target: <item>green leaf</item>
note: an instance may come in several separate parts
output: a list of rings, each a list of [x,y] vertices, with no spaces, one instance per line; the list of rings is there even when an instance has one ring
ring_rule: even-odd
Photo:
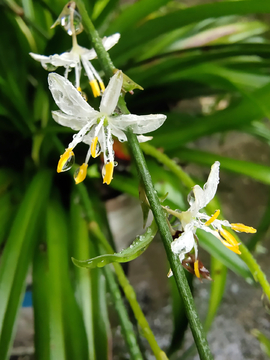
[[[109,27],[105,33],[112,34],[116,32],[124,33],[128,33],[133,26],[137,23],[162,6],[169,2],[169,0],[143,0],[132,5],[125,9],[116,19]]]
[[[101,255],[91,259],[87,260],[79,260],[72,258],[74,264],[79,267],[85,267],[90,268],[103,267],[108,264],[115,262],[121,263],[128,262],[135,259],[139,256],[145,251],[156,234],[157,230],[157,226],[154,220],[151,225],[147,229],[144,235],[137,237],[133,243],[128,248],[123,250],[119,253],[113,254],[109,254]]]
[[[43,238],[38,246],[34,254],[33,263],[33,285],[32,289],[33,293],[34,322],[34,327],[35,333],[34,337],[35,349],[35,355],[37,359],[42,360],[51,360],[50,351],[50,325],[49,316],[50,281],[48,269],[48,258],[46,248],[46,244]]]
[[[37,237],[37,232],[40,227],[40,216],[49,193],[51,181],[51,173],[46,171],[40,171],[34,178],[27,189],[26,193],[17,213],[4,249],[0,270],[0,295],[1,299],[0,316],[0,358],[4,360],[7,358],[9,348],[14,330],[14,325],[19,307],[22,300],[22,296],[24,288],[25,280]]]
[[[223,263],[212,256],[211,259],[211,276],[212,280],[211,286],[211,290],[207,315],[204,325],[205,329],[207,333],[210,328],[215,316],[223,296],[225,289],[227,274],[227,267]]]
[[[214,257],[234,272],[239,275],[246,279],[249,283],[253,283],[254,281],[253,277],[248,267],[242,259],[237,255],[228,249],[216,238],[212,235],[199,229],[198,228],[197,233],[198,237],[200,246],[201,246]]]
[[[269,338],[266,337],[263,333],[256,329],[253,329],[251,332],[251,334],[257,338],[259,340],[262,351],[269,357],[270,357],[270,342]]]
[[[197,163],[211,166],[215,161],[219,161],[221,165],[221,169],[248,176],[254,179],[266,184],[270,184],[270,166],[262,165],[251,162],[240,160],[235,159],[198,150],[190,149],[183,149],[177,150],[177,151],[174,155],[178,156],[182,160],[189,161]]]
[[[122,38],[117,48],[112,50],[112,57],[118,62],[122,64],[132,57],[135,56],[141,46],[151,40],[161,35],[187,25],[206,19],[228,16],[229,15],[242,15],[256,13],[270,13],[270,4],[262,0],[254,1],[244,0],[240,1],[228,2],[226,1],[195,6],[173,12],[169,14],[150,20],[144,23],[139,27],[132,29],[122,36]]]
[[[270,93],[270,83],[253,92],[251,96],[242,100],[239,104],[235,104],[226,109],[211,115],[199,118],[184,124],[180,123],[181,114],[169,114],[164,129],[156,132],[151,144],[158,146],[161,144],[164,149],[171,150],[183,145],[185,143],[196,139],[202,136],[238,128],[253,121],[264,117],[268,113],[270,112],[270,104],[268,100]],[[174,123],[172,127],[170,123]],[[176,154],[173,151],[173,156]]]
[[[68,237],[66,215],[60,203],[55,201],[50,203],[47,214],[47,230],[48,252],[48,259],[50,283],[50,295],[49,299],[50,311],[50,323],[51,355],[52,359],[73,359],[77,357],[81,359],[88,358],[88,353],[86,335],[81,312],[75,298],[74,291],[71,284],[69,265],[70,267],[68,252]]]
[[[95,360],[96,357],[95,352],[95,347],[94,338],[97,337],[101,342],[101,337],[105,335],[105,344],[107,339],[106,332],[106,328],[98,332],[98,329],[94,329],[94,321],[93,317],[94,307],[94,302],[92,297],[93,287],[92,273],[88,270],[74,267],[75,279],[75,289],[79,305],[82,313],[87,336],[89,360]],[[71,201],[71,212],[70,220],[72,232],[71,241],[71,254],[78,258],[94,256],[93,250],[89,240],[87,223],[83,217],[83,212],[81,207],[76,199],[77,194],[73,194]],[[97,308],[94,309],[97,313]],[[98,285],[97,281],[96,285]]]

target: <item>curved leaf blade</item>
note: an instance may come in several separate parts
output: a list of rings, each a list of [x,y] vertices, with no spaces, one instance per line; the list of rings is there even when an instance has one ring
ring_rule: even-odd
[[[137,237],[133,243],[126,249],[118,253],[114,254],[109,254],[101,255],[91,259],[85,260],[79,260],[72,258],[74,264],[79,267],[94,268],[99,267],[103,267],[108,264],[115,262],[121,263],[128,262],[135,259],[139,256],[146,250],[156,234],[157,230],[157,226],[154,220],[151,225],[147,229],[144,235]]]

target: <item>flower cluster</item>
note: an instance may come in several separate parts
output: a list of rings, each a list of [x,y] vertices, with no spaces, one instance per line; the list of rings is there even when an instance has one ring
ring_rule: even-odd
[[[60,55],[56,54],[49,56],[39,55],[41,54],[29,53],[37,62],[38,60],[46,70],[53,71],[57,69],[57,67],[65,67],[65,78],[67,79],[70,71],[74,68],[75,72],[75,85],[77,90],[81,92],[80,77],[81,79],[81,70],[83,66],[94,96],[95,97],[99,96],[104,92],[105,88],[104,84],[100,76],[93,66],[90,61],[96,58],[97,55],[94,49],[87,49],[78,45],[76,35],[78,32],[74,26],[74,18],[75,14],[79,15],[72,6],[73,2],[71,2],[63,10],[59,18],[53,26],[59,22],[67,31],[72,37],[72,48],[69,52],[65,52]],[[108,50],[114,46],[119,40],[121,34],[117,33],[111,36],[103,38],[102,42],[105,49]],[[66,17],[70,20],[65,21]]]
[[[73,150],[79,142],[83,142],[89,145],[89,149],[86,156],[85,161],[75,173],[75,182],[79,183],[85,179],[89,160],[91,156],[95,158],[102,152],[104,157],[104,165],[102,173],[103,177],[103,183],[109,184],[113,177],[114,161],[113,140],[113,136],[117,138],[122,142],[127,140],[124,132],[129,126],[138,136],[138,140],[141,142],[149,140],[149,138],[141,135],[155,130],[162,125],[167,116],[161,114],[140,116],[131,114],[121,115],[114,113],[121,91],[123,80],[123,74],[119,69],[111,79],[102,97],[100,105],[100,111],[97,111],[88,104],[80,94],[67,79],[55,73],[49,74],[48,78],[50,90],[55,101],[61,111],[53,111],[52,114],[55,121],[63,126],[67,126],[79,132],[75,135],[65,152],[61,157],[58,164],[57,171],[62,172],[70,169],[74,161],[74,154]]]
[[[193,256],[194,272],[197,277],[200,277],[200,275],[203,271],[199,265],[198,251],[196,231],[197,229],[201,229],[213,235],[218,239],[229,249],[237,254],[241,254],[238,241],[234,237],[229,231],[223,228],[224,227],[230,228],[237,232],[255,233],[256,229],[244,225],[239,223],[230,223],[226,220],[219,220],[218,217],[220,213],[220,210],[216,210],[214,214],[210,216],[200,211],[213,199],[216,193],[219,181],[219,169],[220,163],[216,161],[212,166],[208,179],[203,188],[196,184],[188,197],[188,202],[190,206],[188,210],[180,213],[169,209],[166,209],[169,213],[177,217],[181,223],[180,236],[172,242],[171,247],[172,251],[179,256],[179,260],[183,264],[189,261]],[[190,254],[190,253],[194,248],[194,256]]]
[[[140,142],[146,141],[152,138],[141,135],[155,130],[165,122],[166,116],[161,114],[140,116],[130,114],[124,115],[115,112],[123,85],[123,73],[119,71],[112,77],[106,89],[102,80],[90,61],[98,56],[93,48],[89,50],[78,45],[76,35],[80,33],[83,29],[80,16],[76,10],[76,3],[72,1],[67,4],[52,27],[61,24],[72,38],[72,47],[71,51],[49,56],[29,53],[35,60],[40,61],[44,68],[51,71],[60,66],[66,67],[65,78],[53,72],[48,77],[49,87],[56,103],[61,111],[53,111],[52,116],[57,123],[77,131],[58,163],[57,172],[67,171],[71,168],[75,160],[74,149],[78,143],[83,142],[90,146],[84,162],[77,170],[74,175],[76,184],[82,182],[87,174],[88,163],[91,157],[96,157],[103,153],[104,163],[102,172],[103,183],[110,184],[115,166],[113,149],[114,137],[118,138],[119,142],[128,141],[124,132],[129,126],[137,136]],[[88,104],[81,90],[80,80],[82,66],[88,77],[91,88],[95,97],[102,95],[99,111],[97,111]],[[120,34],[117,33],[107,38],[103,38],[102,42],[106,51],[119,42]],[[75,71],[75,88],[68,79],[68,74],[73,67]],[[133,83],[134,87],[142,89],[138,84]]]

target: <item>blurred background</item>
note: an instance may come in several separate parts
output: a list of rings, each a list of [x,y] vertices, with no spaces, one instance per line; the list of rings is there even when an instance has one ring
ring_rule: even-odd
[[[0,250],[0,359],[99,359],[131,359],[104,269],[79,269],[72,264],[71,257],[83,260],[103,253],[97,235],[90,224],[96,224],[116,252],[128,247],[138,235],[143,233],[143,219],[138,193],[138,177],[127,144],[115,141],[116,169],[110,186],[102,185],[102,162],[99,158],[90,160],[88,174],[84,183],[76,186],[70,172],[56,174],[56,168],[59,157],[72,139],[73,131],[55,123],[50,112],[57,109],[47,86],[48,71],[29,56],[29,52],[45,55],[60,54],[71,49],[72,41],[61,26],[50,29],[66,4],[65,0],[1,0],[0,71],[0,147]],[[144,91],[136,90],[125,97],[130,112],[136,114],[162,113],[168,115],[165,124],[153,134],[153,140],[142,146],[159,197],[169,193],[164,204],[174,209],[187,210],[186,196],[191,189],[157,154],[164,153],[186,172],[198,184],[204,184],[214,161],[220,161],[221,169],[217,200],[226,219],[255,227],[259,231],[254,235],[239,235],[269,279],[270,159],[270,70],[269,23],[270,4],[264,0],[212,1],[192,0],[180,1],[158,0],[123,1],[115,0],[85,0],[85,6],[101,37],[120,32],[121,39],[109,52],[114,65],[143,87]],[[200,316],[206,324],[210,346],[215,359],[269,359],[270,347],[269,303],[260,285],[243,260],[212,239],[211,235],[198,233],[201,259],[214,281],[194,279],[188,274]],[[172,278],[167,278],[169,267],[161,240],[157,235],[146,251],[134,261],[124,264],[124,269],[159,345],[171,359],[198,359],[186,318]],[[144,359],[154,359],[127,301],[121,293]],[[98,108],[101,98],[94,98],[86,76],[82,70],[81,87],[92,107]],[[76,147],[76,164],[83,163],[87,148],[84,143]],[[79,45],[90,48],[89,40],[84,32],[77,37]],[[106,82],[97,60],[91,62]],[[64,76],[64,67],[54,70]],[[69,79],[74,82],[74,72],[70,72]]]

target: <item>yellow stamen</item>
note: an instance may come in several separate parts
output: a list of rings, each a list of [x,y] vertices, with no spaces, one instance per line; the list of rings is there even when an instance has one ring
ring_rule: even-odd
[[[225,240],[221,240],[224,245],[230,250],[238,254],[241,254],[241,252],[239,249],[239,244],[232,234],[230,234],[227,230],[223,229],[219,231],[220,235],[222,235]]]
[[[82,91],[82,90],[80,86],[76,89],[80,92]]]
[[[238,247],[238,243],[237,241],[232,234],[227,231],[228,230],[223,229],[219,231],[220,233],[227,242],[233,246],[234,246]]]
[[[106,183],[109,185],[111,181],[113,178],[113,174],[114,166],[113,162],[110,162],[105,165],[105,174],[103,180],[103,184]]]
[[[256,229],[252,227],[246,226],[245,225],[240,223],[235,223],[237,224],[231,224],[231,228],[236,231],[250,233],[256,233],[257,231]]]
[[[216,220],[220,213],[220,210],[216,210],[214,214],[210,219],[206,221],[204,225],[207,226],[208,226],[213,222]]]
[[[89,164],[83,163],[76,171],[74,174],[74,179],[76,184],[78,184],[83,181],[84,181],[85,177],[86,179],[88,165]]]
[[[72,148],[68,148],[63,155],[61,155],[58,163],[57,170],[58,173],[65,171],[70,169],[73,163],[72,162],[75,156],[72,150]]]
[[[230,250],[237,254],[241,254],[241,252],[238,247],[239,246],[233,246],[226,241],[225,240],[221,240],[221,241],[223,244],[225,246]]]
[[[100,89],[98,83],[96,79],[93,80],[89,82],[89,83],[92,89],[92,90],[94,97],[96,97],[100,96]]]
[[[103,93],[105,90],[105,86],[103,82],[101,82],[103,81],[99,82],[100,88],[102,91]]]
[[[91,153],[92,157],[95,157],[93,158],[97,157],[96,150],[98,139],[97,135],[96,137],[93,138],[91,145]]]
[[[194,268],[195,274],[197,278],[200,278],[199,264],[197,259],[194,263]]]

